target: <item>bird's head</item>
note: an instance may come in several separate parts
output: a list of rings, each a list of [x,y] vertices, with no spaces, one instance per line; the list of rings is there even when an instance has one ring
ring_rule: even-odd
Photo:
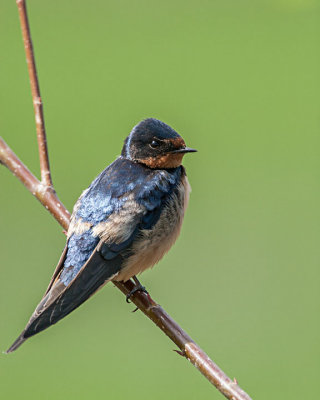
[[[185,154],[191,152],[196,152],[196,150],[187,147],[184,141],[180,135],[168,125],[156,119],[149,118],[142,121],[134,127],[130,134],[125,140],[121,155],[126,158],[146,165],[151,168],[167,169],[168,168],[175,168],[181,165],[182,159]]]

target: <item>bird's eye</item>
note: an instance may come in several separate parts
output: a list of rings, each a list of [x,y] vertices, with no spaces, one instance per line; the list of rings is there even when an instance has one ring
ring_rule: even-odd
[[[155,140],[152,140],[151,144],[150,142],[150,146],[153,148],[157,148],[160,144],[159,141]]]

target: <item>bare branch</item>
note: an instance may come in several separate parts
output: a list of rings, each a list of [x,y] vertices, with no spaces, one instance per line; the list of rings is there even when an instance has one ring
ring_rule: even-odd
[[[0,136],[0,162],[10,170],[24,185],[41,203],[57,220],[66,230],[69,226],[70,214],[58,198],[53,188],[47,186],[40,182],[20,160]]]
[[[131,299],[135,305],[159,327],[180,349],[180,354],[188,359],[224,396],[230,400],[251,400],[249,396],[240,388],[235,380],[231,380],[202,350],[162,308],[147,294],[140,292],[136,292]],[[47,153],[46,138],[43,121],[41,100],[38,109],[35,105],[36,121],[39,115],[39,132],[37,126],[42,182],[37,179],[18,158],[3,140],[0,137],[0,163],[7,167],[46,208],[51,213],[64,229],[68,228],[70,217],[69,213],[57,197],[52,187]],[[17,0],[26,51],[32,90],[35,104],[35,99],[40,99],[38,83],[35,66],[25,5],[25,0]],[[121,282],[113,282],[126,295],[133,289],[134,284],[131,280],[125,283]],[[32,67],[29,66],[31,61]]]
[[[41,98],[35,62],[33,47],[30,32],[25,0],[16,0],[18,8],[26,56],[33,100],[38,143],[41,175],[41,180],[44,186],[52,187],[52,182],[48,154],[46,136],[44,120],[42,99]]]
[[[236,380],[231,380],[208,356],[191,338],[166,312],[162,307],[158,304],[148,295],[142,292],[138,292],[130,298],[136,306],[146,315],[178,346],[180,350],[179,354],[185,357],[229,400],[251,400],[250,396],[239,387]],[[112,282],[126,295],[134,288],[134,284],[131,280],[125,283],[119,282]]]
[[[165,311],[162,307],[158,304],[148,295],[142,292],[136,292],[131,298],[132,302],[149,318],[178,346],[180,350],[179,354],[184,356],[226,397],[231,400],[250,400],[250,397],[239,387],[237,383],[229,378],[203,351]],[[0,162],[8,168],[45,207],[55,218],[65,230],[68,228],[70,214],[59,200],[54,192],[47,188],[43,187],[42,183],[31,173],[0,137]],[[126,295],[133,289],[134,284],[131,280],[125,283],[121,282],[112,282]]]

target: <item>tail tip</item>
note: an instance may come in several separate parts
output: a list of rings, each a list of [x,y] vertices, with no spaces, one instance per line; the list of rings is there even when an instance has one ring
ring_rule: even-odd
[[[24,337],[23,332],[15,341],[5,353],[6,354],[8,354],[14,351],[24,343],[27,338]]]

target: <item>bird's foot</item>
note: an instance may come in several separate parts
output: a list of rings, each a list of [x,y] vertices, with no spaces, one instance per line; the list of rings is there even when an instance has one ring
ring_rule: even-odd
[[[129,301],[133,294],[134,294],[139,291],[148,294],[148,291],[146,289],[140,282],[136,277],[135,275],[133,278],[134,282],[135,280],[136,285],[126,296],[126,302],[129,303],[131,302]]]

